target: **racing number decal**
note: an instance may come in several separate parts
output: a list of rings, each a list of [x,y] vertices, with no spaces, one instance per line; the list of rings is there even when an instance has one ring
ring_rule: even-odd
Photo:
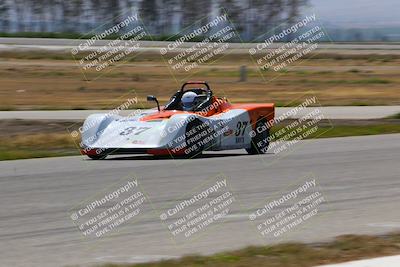
[[[238,121],[235,133],[236,136],[243,136],[245,132],[245,130],[248,124],[248,121]]]
[[[142,133],[151,128],[152,127],[129,127],[125,129],[121,132],[120,131],[120,135],[127,135],[131,134],[138,135]]]
[[[244,143],[244,135],[246,128],[248,124],[248,121],[238,121],[237,125],[236,126],[235,137],[236,135],[235,142],[238,143]]]

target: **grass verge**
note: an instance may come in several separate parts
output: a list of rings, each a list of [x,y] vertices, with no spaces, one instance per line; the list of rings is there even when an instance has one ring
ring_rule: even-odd
[[[391,235],[381,236],[349,235],[340,236],[330,243],[314,244],[290,243],[268,246],[248,247],[244,249],[228,252],[219,253],[209,256],[186,256],[176,260],[167,260],[153,263],[139,264],[110,264],[102,265],[102,267],[197,267],[201,266],[210,267],[251,267],[255,266],[260,267],[308,267],[331,263],[336,263],[349,261],[353,260],[400,254],[400,234],[396,233]]]
[[[318,125],[317,123],[318,128],[315,132],[307,136],[305,139],[326,138],[340,137],[372,135],[400,133],[400,120],[380,121],[348,121],[342,121],[338,120],[336,121],[331,121],[331,125],[328,121],[321,121]],[[288,123],[283,123],[273,127],[271,133],[279,132]]]
[[[400,113],[398,113],[392,116],[389,116],[388,119],[400,119]]]
[[[79,151],[77,149],[71,136],[67,133],[33,133],[35,134],[15,135],[17,136],[2,137],[0,141],[0,160],[9,160],[33,158],[53,157],[62,156],[79,155]]]

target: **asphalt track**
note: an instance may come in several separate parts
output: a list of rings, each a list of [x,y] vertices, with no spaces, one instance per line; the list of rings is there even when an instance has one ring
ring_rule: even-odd
[[[0,266],[60,266],[76,264],[88,265],[106,262],[138,262],[178,256],[190,253],[212,253],[223,250],[241,248],[248,245],[261,245],[291,240],[310,242],[324,241],[341,234],[378,234],[400,229],[400,215],[398,211],[400,198],[400,134],[325,139],[301,141],[283,155],[271,153],[260,156],[248,156],[240,150],[221,152],[209,152],[202,158],[190,160],[156,159],[146,156],[115,156],[103,161],[92,161],[82,157],[71,157],[4,161],[0,163]],[[135,176],[152,203],[152,212],[117,229],[113,234],[98,238],[85,238],[72,223],[70,209],[112,185]],[[174,243],[170,231],[159,221],[160,211],[176,204],[206,180],[219,174],[224,175],[238,202],[233,204],[231,212],[223,221],[217,223],[218,227],[205,228],[201,235]],[[248,218],[249,214],[266,203],[266,199],[279,195],[286,190],[289,184],[299,183],[314,176],[328,202],[321,204],[321,213],[281,237],[262,238]]]
[[[289,116],[289,118],[300,118],[317,109],[323,114],[325,119],[376,119],[383,118],[400,113],[400,106],[336,106],[328,107],[309,107],[302,110],[293,115]],[[60,110],[56,111],[0,111],[0,119],[16,119],[39,120],[45,119],[48,120],[83,120],[88,116],[95,113],[107,113],[107,110]],[[276,110],[276,116],[279,116],[293,109],[292,107],[278,107]],[[129,115],[133,110],[124,110],[119,113],[124,116]]]

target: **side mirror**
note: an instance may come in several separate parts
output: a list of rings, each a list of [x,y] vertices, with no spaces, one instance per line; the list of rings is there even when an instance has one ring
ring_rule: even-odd
[[[152,95],[148,95],[147,97],[147,101],[155,101],[158,99],[156,97]]]
[[[156,97],[152,95],[148,95],[147,97],[147,101],[151,102],[149,101],[155,101],[157,104],[158,111],[160,111],[160,107],[159,102]]]

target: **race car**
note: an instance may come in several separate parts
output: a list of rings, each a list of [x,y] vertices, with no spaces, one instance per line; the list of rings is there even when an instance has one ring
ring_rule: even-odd
[[[232,104],[224,97],[218,97],[214,96],[209,84],[203,81],[190,81],[185,83],[181,87],[164,106],[160,106],[156,96],[148,96],[146,100],[157,102],[157,108],[146,110],[136,110],[130,115],[125,117],[111,113],[97,114],[90,115],[84,122],[81,133],[82,139],[80,144],[82,153],[92,159],[102,159],[111,154],[136,154],[169,155],[173,157],[193,158],[208,150],[215,151],[237,149],[244,149],[250,154],[262,154],[267,151],[270,140],[270,129],[273,124],[274,116],[274,103],[260,104],[253,103],[245,104]]]

